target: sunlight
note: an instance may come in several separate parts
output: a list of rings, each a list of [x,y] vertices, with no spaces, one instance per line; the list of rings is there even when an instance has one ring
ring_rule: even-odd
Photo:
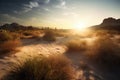
[[[95,41],[96,39],[97,41],[97,37],[88,37],[83,39],[86,40],[88,44],[89,45],[93,45]]]
[[[84,31],[87,27],[86,23],[84,22],[80,22],[74,25],[74,29],[81,31]]]
[[[75,24],[74,27],[73,32],[74,30],[74,34],[87,35],[89,32],[87,25],[85,22],[81,21],[81,22]]]

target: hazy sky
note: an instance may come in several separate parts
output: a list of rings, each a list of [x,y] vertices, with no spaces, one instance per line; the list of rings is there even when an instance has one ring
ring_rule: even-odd
[[[109,17],[120,18],[120,0],[0,0],[0,24],[7,23],[16,22],[20,24],[26,25],[41,26],[46,26],[64,28],[73,28],[78,25],[78,26],[84,24],[84,26],[89,26],[99,24],[101,23],[103,19]]]

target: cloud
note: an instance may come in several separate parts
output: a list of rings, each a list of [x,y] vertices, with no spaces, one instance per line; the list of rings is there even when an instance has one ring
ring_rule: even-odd
[[[29,4],[23,4],[24,8],[23,6],[23,11],[21,12],[27,12],[33,9],[34,8],[35,8],[39,7],[39,3],[36,1],[32,2],[34,1],[30,1]]]
[[[22,19],[12,16],[8,14],[0,14],[0,18],[1,18],[3,23],[6,23],[17,22],[23,23],[24,21]]]
[[[34,8],[40,7],[39,6],[39,4],[37,0],[33,1],[29,1],[27,4],[23,4],[22,6],[22,9],[17,11],[16,9],[14,12],[14,13],[19,14],[25,13],[30,11]]]
[[[42,5],[49,4],[50,0],[33,0],[29,1],[27,4],[23,4],[22,9],[23,10],[18,11],[14,11],[14,13],[19,14],[25,13],[30,11],[34,9],[32,8],[37,8],[41,6]],[[47,11],[48,11],[48,9],[44,9]]]
[[[78,14],[74,12],[65,12],[61,15],[65,16],[69,16],[78,17]]]
[[[45,3],[43,4],[48,4],[51,0],[33,0],[39,3],[43,3],[41,4]]]
[[[47,5],[50,1],[51,0],[45,0],[45,2]]]
[[[29,2],[22,4],[22,6],[21,10],[15,10],[14,13],[19,14],[27,13],[28,12],[34,9],[34,8],[41,9],[46,10],[44,11],[49,11],[50,13],[51,10],[49,8],[51,4],[54,8],[59,8],[64,9],[68,8],[66,6],[66,1],[64,0],[30,0]]]
[[[59,8],[65,9],[66,7],[66,1],[64,0],[58,0],[58,4],[54,7]]]
[[[26,7],[24,7],[22,11],[18,13],[24,13],[28,12],[32,10],[32,8]]]
[[[43,8],[43,10],[47,11],[51,11],[47,8]]]
[[[33,9],[28,7],[23,7],[22,10],[17,10],[13,11],[14,13],[19,14],[25,13],[31,11]]]
[[[39,7],[39,3],[34,1],[35,2],[30,1],[29,4],[24,4],[25,9],[27,7],[28,8],[32,8]]]
[[[60,2],[61,6],[65,6],[66,5],[66,1],[62,0],[61,0],[61,4]]]

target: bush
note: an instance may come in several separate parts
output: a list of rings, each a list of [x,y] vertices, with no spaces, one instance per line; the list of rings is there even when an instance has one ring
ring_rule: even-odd
[[[43,57],[45,56],[34,57],[30,59],[27,59],[23,62],[16,63],[18,64],[11,68],[11,69],[7,75],[3,77],[3,80],[73,80],[74,76],[74,70],[72,66],[70,61],[65,57],[60,55],[53,55],[55,56]]]
[[[77,52],[86,50],[86,46],[87,48],[86,43],[87,42],[80,40],[72,40],[66,43],[67,48],[67,52],[76,52],[77,50]]]
[[[88,51],[88,54],[89,58],[93,60],[93,61],[97,61],[97,63],[99,63],[103,65],[111,67],[118,66],[119,65],[120,67],[120,46],[114,42],[114,41],[109,38],[111,37],[107,37],[103,36],[105,37],[100,37],[100,38],[96,40],[95,44],[94,44],[92,48],[91,46],[91,50]]]
[[[1,31],[0,34],[0,42],[9,41],[7,40],[12,40],[13,38],[11,34],[9,32],[5,31]]]
[[[56,37],[54,33],[55,32],[53,32],[49,30],[47,31],[45,31],[45,35],[43,36],[43,40],[50,42],[56,41]]]
[[[12,37],[12,40],[19,40],[21,36],[21,34],[16,32],[12,32],[10,33]]]
[[[21,44],[19,40],[8,40],[10,41],[6,41],[1,44],[0,45],[0,54],[2,54],[10,52],[15,51],[18,46],[20,46],[20,44]]]

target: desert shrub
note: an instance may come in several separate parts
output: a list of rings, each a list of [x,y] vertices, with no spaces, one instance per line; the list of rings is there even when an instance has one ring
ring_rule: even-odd
[[[0,34],[0,42],[11,40],[14,38],[12,36],[9,32],[5,31],[1,31]]]
[[[92,49],[88,51],[88,56],[89,56],[91,60],[96,61],[98,62],[96,63],[99,63],[103,65],[111,67],[118,66],[119,65],[120,67],[120,46],[117,44],[112,40],[108,37],[103,36],[105,37],[101,36],[103,37],[98,38],[94,43],[93,47],[90,48]]]
[[[56,39],[56,37],[53,31],[47,30],[46,32],[45,30],[45,35],[43,36],[43,40],[50,42],[57,40]]]
[[[86,43],[86,42],[82,40],[71,40],[66,43],[67,48],[67,52],[71,52],[82,51],[86,50],[86,46],[87,48]]]
[[[39,38],[41,36],[39,35],[43,33],[41,31],[33,30],[29,30],[21,32],[22,34],[21,38],[23,39],[28,38]]]
[[[6,41],[1,44],[0,45],[0,54],[9,53],[7,52],[15,51],[18,46],[20,46],[20,44],[21,44],[19,40],[8,40],[10,41]]]
[[[63,37],[67,34],[61,30],[54,30],[51,32],[53,32],[55,36],[59,37]]]
[[[32,33],[28,32],[24,32],[23,35],[28,36],[32,35]]]
[[[12,37],[12,40],[19,40],[21,36],[22,35],[16,32],[12,32],[10,33]]]
[[[60,55],[56,55],[47,57],[41,56],[39,56],[28,59],[25,59],[25,61],[17,63],[17,65],[16,65],[10,69],[10,70],[7,75],[3,77],[3,80],[72,80],[74,77],[74,70],[72,66],[70,61],[65,57]]]

